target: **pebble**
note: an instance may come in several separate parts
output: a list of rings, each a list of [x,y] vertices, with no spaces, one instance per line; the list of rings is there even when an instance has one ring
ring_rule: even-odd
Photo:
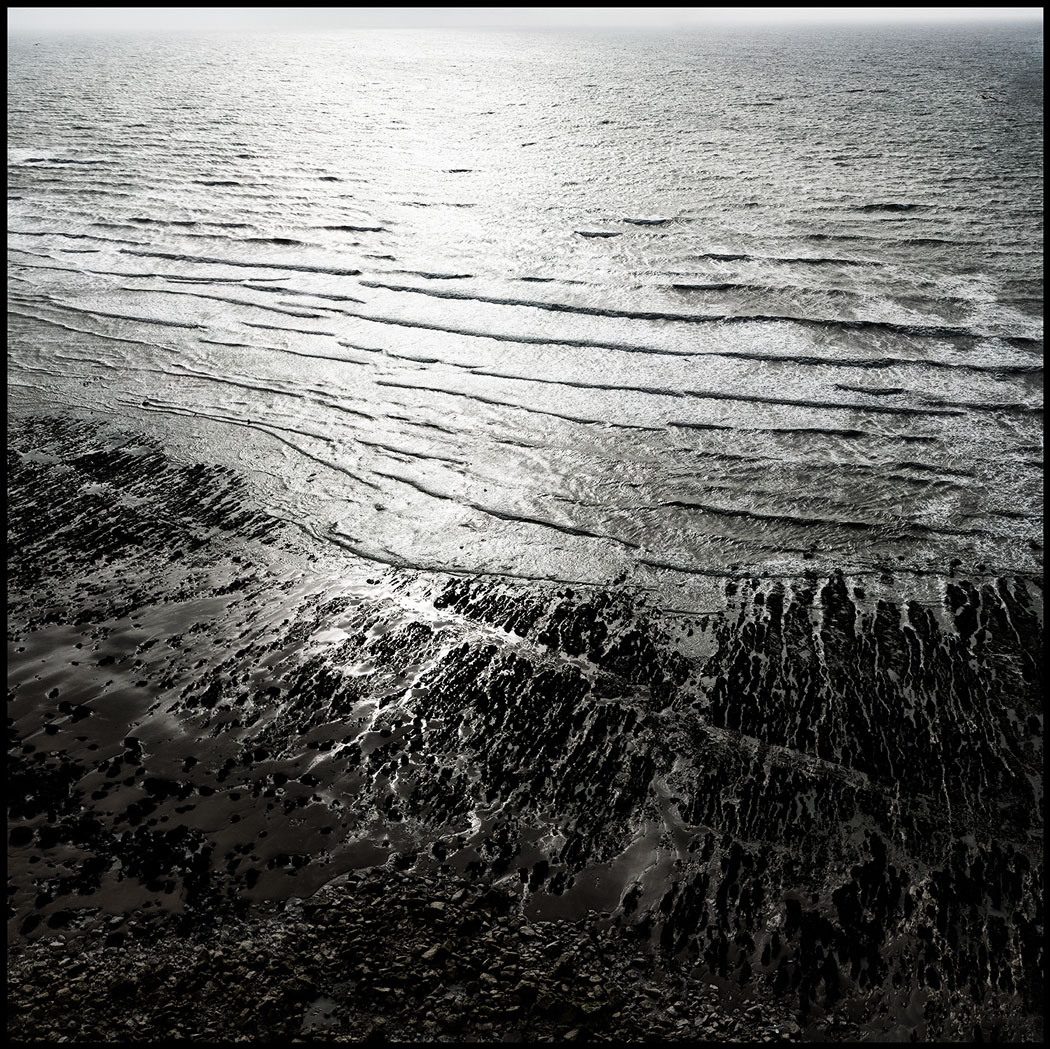
[[[121,948],[104,945],[110,924],[100,921],[97,934],[83,933],[76,943],[46,940],[23,946],[9,968],[10,1038],[56,1039],[71,1021],[105,1041],[126,1040],[132,1018],[136,1040],[182,1038],[210,1041],[307,1040],[321,1013],[307,1014],[318,999],[330,999],[329,1015],[313,1035],[328,1040],[389,1039],[395,1029],[401,1041],[433,1040],[450,1035],[490,1042],[607,1040],[621,1043],[642,1041],[655,1033],[685,1038],[701,1031],[679,1014],[700,984],[658,977],[649,959],[614,941],[603,945],[601,975],[593,971],[594,952],[574,926],[540,922],[524,923],[513,916],[513,901],[497,887],[489,889],[488,903],[473,902],[467,910],[433,900],[420,911],[409,900],[420,884],[375,867],[341,890],[327,889],[324,924],[305,918],[317,909],[308,901],[267,918],[201,924],[189,935],[162,934]],[[477,928],[467,932],[451,919],[443,943],[430,938],[432,916],[440,914],[478,918]],[[91,993],[70,989],[69,978],[82,971],[91,974]],[[642,996],[660,1019],[647,1019],[635,1006]],[[522,944],[543,942],[543,950],[526,957]],[[509,924],[499,920],[507,906],[512,908]]]

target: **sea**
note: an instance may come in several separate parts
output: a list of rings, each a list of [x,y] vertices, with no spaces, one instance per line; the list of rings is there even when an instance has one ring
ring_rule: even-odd
[[[1041,573],[1042,239],[1041,29],[998,27],[616,33],[413,31],[13,38],[8,50],[9,410],[101,415],[159,434],[174,448],[247,470],[273,512],[361,557],[399,566],[595,583],[621,579],[687,605],[702,579],[740,572],[945,573],[953,562],[1028,575]]]

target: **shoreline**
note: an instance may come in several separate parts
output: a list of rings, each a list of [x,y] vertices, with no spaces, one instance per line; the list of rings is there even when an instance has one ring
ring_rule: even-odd
[[[414,1039],[589,1036],[597,1040],[787,1038],[840,1041],[867,1037],[1026,1038],[1042,1031],[1031,954],[1041,870],[1027,780],[1002,765],[1006,758],[1037,773],[1041,748],[1028,720],[1037,716],[1041,619],[1031,582],[958,578],[938,615],[909,602],[868,602],[847,579],[733,585],[724,613],[679,616],[644,607],[628,591],[412,575],[326,556],[253,506],[249,487],[232,470],[174,463],[146,438],[108,440],[100,427],[51,419],[9,423],[9,698],[12,801],[9,811],[10,1034],[31,1040],[56,1019],[38,997],[64,986],[80,1011],[74,1038],[143,1038],[164,1030],[161,1005],[138,1006],[141,1029],[118,1020],[128,1001],[148,993],[170,1008],[250,965],[271,991],[286,1034],[330,998],[340,1019],[325,1037],[398,1039],[391,1012]],[[330,932],[387,955],[386,981],[402,961],[401,998],[352,987],[329,969]],[[479,977],[430,1022],[412,981],[457,984],[456,961],[432,974],[424,937],[438,928]],[[608,979],[570,961],[561,983],[549,977],[579,936],[601,945]],[[150,984],[163,957],[183,954],[196,981]],[[482,980],[494,959],[528,974],[533,992]],[[82,951],[97,959],[107,989],[84,997]],[[466,938],[426,912],[438,902],[478,929]],[[252,1022],[209,1012],[216,1038],[247,1032]],[[513,962],[534,941],[558,945],[558,955]],[[304,959],[301,972],[280,972],[270,964],[283,953]],[[603,999],[588,997],[579,976],[599,976]],[[977,973],[978,941],[996,966]],[[966,990],[975,978],[988,983],[981,1003]],[[315,921],[322,894],[333,924]],[[225,954],[231,941],[267,944]],[[999,708],[981,707],[992,684]],[[1001,717],[1008,701],[1022,727]],[[977,726],[953,728],[957,711]],[[948,753],[959,768],[936,770]]]

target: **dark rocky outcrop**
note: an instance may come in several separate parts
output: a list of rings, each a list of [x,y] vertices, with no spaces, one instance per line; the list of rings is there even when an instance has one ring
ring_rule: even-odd
[[[203,1003],[191,1033],[207,1040],[277,1022],[288,1036],[340,1017],[332,1030],[364,1038],[384,1015],[401,1017],[412,1036],[681,1037],[1016,1039],[1039,1037],[1042,1005],[1041,590],[1030,579],[945,576],[944,586],[864,583],[839,575],[784,580],[726,579],[719,609],[673,613],[627,587],[589,588],[390,571],[312,545],[254,507],[248,486],[228,470],[175,463],[149,440],[52,419],[17,422],[9,431],[9,937],[16,1033],[149,1035],[192,1000]],[[211,1010],[208,986],[231,980],[246,990],[237,1017]],[[101,994],[87,996],[81,954],[91,950]],[[586,964],[572,958],[577,938],[591,947]],[[66,1019],[48,1026],[61,990]],[[134,946],[127,972],[116,960]]]

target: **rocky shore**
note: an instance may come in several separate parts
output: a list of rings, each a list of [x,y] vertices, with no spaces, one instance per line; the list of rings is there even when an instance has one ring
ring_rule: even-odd
[[[27,1042],[102,1040],[147,1042],[168,1038],[211,1041],[521,1042],[786,1041],[798,1038],[799,1026],[773,999],[727,1008],[719,990],[685,967],[656,959],[643,944],[587,924],[524,921],[515,891],[441,873],[399,872],[390,864],[341,878],[306,900],[291,898],[269,915],[182,935],[140,913],[128,923],[127,932],[72,948],[64,939],[45,937],[13,959],[9,973],[9,1038]]]
[[[954,565],[942,580],[757,579],[726,578],[717,609],[672,613],[631,590],[466,578],[383,569],[324,548],[259,510],[245,481],[227,469],[174,462],[151,440],[93,425],[38,417],[9,426],[8,961],[9,1036],[16,1041],[289,1040],[664,1041],[1038,1040],[1042,1028],[1041,589],[1037,582]]]

